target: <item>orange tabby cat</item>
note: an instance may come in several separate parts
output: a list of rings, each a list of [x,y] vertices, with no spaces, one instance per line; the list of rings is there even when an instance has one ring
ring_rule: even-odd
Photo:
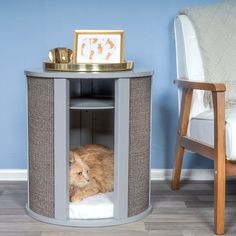
[[[113,186],[114,164],[114,151],[102,145],[93,144],[89,144],[76,149],[70,150],[70,199],[72,202],[79,201],[89,196],[95,195],[100,192],[109,192],[113,191]]]

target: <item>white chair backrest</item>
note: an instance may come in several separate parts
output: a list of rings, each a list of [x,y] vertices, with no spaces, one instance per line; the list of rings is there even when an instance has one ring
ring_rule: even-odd
[[[177,80],[184,77],[191,81],[205,81],[203,65],[200,50],[198,44],[198,42],[194,28],[189,18],[185,15],[179,15],[175,17],[174,26],[175,39],[176,53],[177,78]],[[192,105],[190,115],[190,119],[195,116],[209,109],[209,106],[205,106],[203,101],[204,91],[194,91],[193,96]],[[179,107],[181,102],[181,91],[179,88],[178,95]]]

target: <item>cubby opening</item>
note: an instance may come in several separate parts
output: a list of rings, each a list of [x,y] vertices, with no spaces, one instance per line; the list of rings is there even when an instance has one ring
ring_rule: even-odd
[[[69,143],[70,150],[74,150],[88,144],[96,144],[103,145],[113,150],[114,148],[114,80],[98,79],[82,79],[80,80],[70,80],[70,132]],[[91,219],[112,218],[114,214],[114,204],[113,200],[114,190],[114,185],[112,192],[97,193],[77,202],[69,202],[69,217],[72,219]],[[82,160],[86,164],[90,167],[88,162],[86,160]],[[90,178],[94,178],[92,176],[90,172]]]

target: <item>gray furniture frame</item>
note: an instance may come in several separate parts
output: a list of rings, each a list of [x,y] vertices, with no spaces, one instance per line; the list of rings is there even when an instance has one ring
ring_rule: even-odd
[[[56,224],[74,226],[106,226],[127,223],[141,219],[147,215],[151,210],[150,199],[150,132],[151,102],[151,79],[153,72],[148,70],[139,70],[123,72],[84,73],[62,72],[46,72],[42,70],[30,70],[25,72],[27,77],[28,107],[28,139],[29,153],[28,157],[29,169],[29,196],[26,208],[29,214],[36,219],[45,222]],[[73,220],[69,219],[69,135],[70,90],[69,85],[70,81],[82,79],[95,80],[103,79],[114,80],[115,87],[114,120],[114,151],[115,155],[114,172],[114,217],[109,219],[85,220]],[[139,168],[145,179],[140,181],[140,177],[134,168]],[[51,151],[51,155],[40,152],[46,148]],[[40,120],[40,114],[44,112],[45,106],[47,112]],[[45,124],[45,133],[41,128]],[[49,175],[49,180],[43,177]],[[48,170],[44,169],[45,162]],[[36,183],[42,186],[41,190]],[[40,145],[36,145],[38,141]]]

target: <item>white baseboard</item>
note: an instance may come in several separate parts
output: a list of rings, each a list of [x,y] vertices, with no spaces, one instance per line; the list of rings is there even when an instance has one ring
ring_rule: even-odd
[[[212,169],[182,169],[181,179],[190,180],[213,180],[214,175]],[[27,170],[25,169],[0,169],[0,181],[26,181],[27,179]],[[152,169],[151,172],[151,180],[170,180],[172,176],[172,169]]]
[[[0,169],[0,181],[26,181],[27,179],[27,169]]]
[[[214,173],[212,169],[183,169],[181,173],[181,179],[184,180],[199,180],[199,181],[203,180],[207,181],[215,179],[214,178]],[[172,169],[152,169],[151,172],[151,180],[171,180],[172,176]]]

